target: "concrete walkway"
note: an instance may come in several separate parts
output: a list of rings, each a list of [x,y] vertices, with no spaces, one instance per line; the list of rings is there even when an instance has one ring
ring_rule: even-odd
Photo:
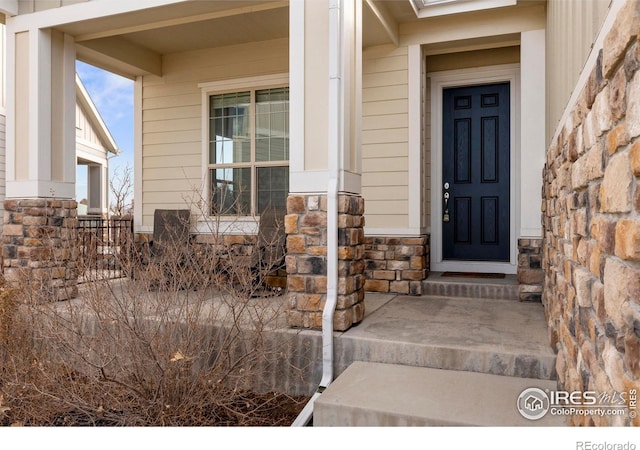
[[[355,362],[315,401],[313,422],[315,426],[528,426],[565,426],[564,417],[548,413],[538,420],[528,420],[517,411],[517,402],[522,392],[531,387],[542,389],[555,389],[555,383],[548,381],[464,372],[375,363]]]

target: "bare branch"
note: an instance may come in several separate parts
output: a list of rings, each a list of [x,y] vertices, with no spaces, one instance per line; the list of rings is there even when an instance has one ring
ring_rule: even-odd
[[[111,197],[110,208],[110,214],[113,216],[120,216],[131,215],[133,211],[133,191],[134,187],[133,170],[128,163],[126,165],[115,170],[113,175],[109,181],[109,185]]]

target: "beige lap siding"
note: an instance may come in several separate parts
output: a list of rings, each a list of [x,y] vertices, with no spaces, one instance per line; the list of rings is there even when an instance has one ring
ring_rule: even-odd
[[[153,213],[156,208],[183,208],[197,203],[203,185],[202,96],[198,84],[202,83],[288,72],[288,38],[275,40],[163,55],[163,77],[148,75],[143,78],[142,97],[143,121],[142,200],[143,226],[153,225]]]
[[[362,177],[362,193],[366,203],[366,228],[408,228],[408,70],[407,47],[378,46],[363,51],[363,60]]]

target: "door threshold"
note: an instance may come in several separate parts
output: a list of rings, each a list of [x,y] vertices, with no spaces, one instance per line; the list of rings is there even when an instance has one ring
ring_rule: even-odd
[[[513,274],[497,273],[475,273],[471,272],[437,271],[430,271],[424,282],[428,283],[431,282],[442,283],[489,284],[512,285],[517,286],[519,285],[517,275]]]
[[[503,273],[485,272],[462,272],[449,271],[441,273],[440,277],[463,278],[470,278],[493,279],[504,279],[507,275]]]
[[[442,261],[438,263],[431,261],[431,270],[434,272],[444,273],[449,272],[472,273],[492,273],[513,274],[517,274],[517,267],[516,263],[506,262],[468,261]]]

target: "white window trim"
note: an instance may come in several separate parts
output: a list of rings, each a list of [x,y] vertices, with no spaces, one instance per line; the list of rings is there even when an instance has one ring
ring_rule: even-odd
[[[431,80],[431,128],[432,132],[431,149],[431,269],[437,272],[446,271],[499,272],[513,274],[517,273],[517,231],[519,227],[521,204],[516,200],[520,198],[520,185],[516,182],[520,177],[520,64],[508,64],[503,65],[429,73]],[[505,263],[495,262],[460,261],[443,261],[442,256],[442,148],[442,115],[434,112],[442,111],[442,93],[445,88],[510,81],[510,151],[510,261]]]
[[[209,186],[209,97],[213,95],[229,93],[245,90],[256,90],[289,86],[289,73],[283,73],[260,76],[223,80],[211,82],[199,83],[197,87],[201,89],[201,113],[202,125],[201,130],[202,154],[202,178],[203,182],[201,196],[205,203],[204,214],[197,219],[196,232],[201,233],[218,233],[242,235],[249,234],[258,234],[258,216],[223,216],[219,218],[208,216],[208,206],[211,200]]]
[[[457,14],[483,10],[511,6],[515,6],[518,0],[435,0],[426,2],[426,4],[421,0],[412,0],[411,5],[415,13],[418,18],[425,18],[453,14]]]

